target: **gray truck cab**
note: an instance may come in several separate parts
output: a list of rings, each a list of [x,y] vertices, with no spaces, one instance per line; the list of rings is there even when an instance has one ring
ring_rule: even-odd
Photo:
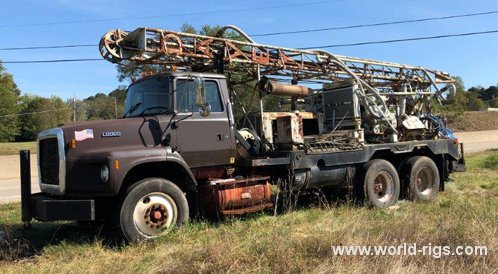
[[[170,146],[181,155],[190,168],[195,168],[206,166],[220,166],[233,164],[235,155],[235,145],[230,98],[225,76],[216,74],[182,73],[169,73],[147,77],[130,85],[125,108],[125,118],[151,116],[156,116],[161,135],[161,142]],[[170,113],[171,115],[161,117],[158,113]],[[204,91],[198,91],[201,87]]]

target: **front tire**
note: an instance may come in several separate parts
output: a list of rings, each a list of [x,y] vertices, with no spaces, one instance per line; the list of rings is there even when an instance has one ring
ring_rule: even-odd
[[[135,243],[150,239],[156,238],[162,233],[176,226],[181,226],[187,222],[189,217],[189,209],[187,200],[184,194],[179,187],[170,181],[162,178],[148,178],[138,182],[131,187],[123,201],[119,215],[119,219],[121,230],[127,241]]]
[[[399,198],[400,188],[400,182],[398,174],[395,167],[388,161],[381,159],[374,159],[365,164],[364,169],[363,188],[365,201],[370,207],[379,208],[386,208],[395,204],[396,204]]]

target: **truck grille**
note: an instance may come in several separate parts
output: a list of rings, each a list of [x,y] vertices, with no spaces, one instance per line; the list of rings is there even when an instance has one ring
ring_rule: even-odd
[[[39,153],[40,176],[42,184],[55,185],[59,185],[59,162],[58,139],[56,138],[49,138],[45,139],[39,140]]]

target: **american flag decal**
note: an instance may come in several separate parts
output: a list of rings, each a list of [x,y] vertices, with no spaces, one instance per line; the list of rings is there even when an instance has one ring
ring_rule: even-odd
[[[93,129],[85,129],[81,131],[76,131],[74,132],[75,136],[75,140],[78,141],[82,141],[86,139],[92,139],[94,138]]]

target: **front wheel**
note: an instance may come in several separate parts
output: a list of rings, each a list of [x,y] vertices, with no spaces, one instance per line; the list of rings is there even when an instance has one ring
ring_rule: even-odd
[[[173,227],[182,225],[188,221],[189,213],[189,209],[187,200],[184,194],[178,186],[167,180],[162,178],[149,178],[137,182],[128,192],[122,204],[119,217],[121,229],[126,239],[130,242],[138,242],[149,239],[155,238],[165,231]]]

